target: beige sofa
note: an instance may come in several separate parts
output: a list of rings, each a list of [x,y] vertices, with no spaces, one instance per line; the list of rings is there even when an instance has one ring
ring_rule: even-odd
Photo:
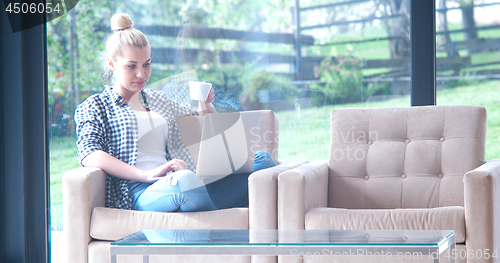
[[[275,167],[252,173],[249,179],[249,208],[236,208],[205,212],[175,213],[165,213],[147,212],[113,209],[104,207],[105,199],[105,175],[102,170],[94,168],[80,168],[69,171],[63,176],[63,206],[65,250],[65,262],[77,263],[98,262],[109,262],[109,247],[111,242],[143,229],[158,229],[163,228],[184,229],[277,229],[277,177],[279,173],[305,163],[298,161],[292,162],[280,163]],[[266,150],[271,153],[275,161],[278,161],[278,141],[279,127],[277,119],[272,111],[262,111],[259,141],[254,141],[256,149]],[[149,262],[263,262],[274,261],[273,257],[225,256],[218,257],[196,256],[152,256]],[[201,137],[201,117],[182,117],[177,121],[183,140],[186,144],[196,164],[199,144],[192,144],[193,140]],[[142,262],[142,256],[118,256],[118,262]]]
[[[417,230],[455,230],[458,251],[465,249],[475,255],[468,254],[469,260],[459,258],[457,262],[494,262],[495,258],[485,259],[485,252],[499,256],[500,226],[500,160],[485,162],[486,111],[483,107],[467,106],[428,106],[422,107],[363,109],[339,109],[331,112],[331,139],[329,160],[315,161],[279,174],[278,183],[278,226],[280,230],[300,229]],[[333,262],[331,257],[316,257],[304,262]],[[280,257],[280,262],[302,262],[298,257]],[[367,262],[363,259],[352,257],[341,262]],[[392,262],[387,259],[380,262]]]

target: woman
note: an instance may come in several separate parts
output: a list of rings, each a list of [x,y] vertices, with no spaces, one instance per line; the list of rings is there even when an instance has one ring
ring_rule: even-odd
[[[106,44],[107,66],[105,76],[109,77],[114,75],[115,83],[114,87],[106,87],[102,93],[92,95],[77,107],[75,117],[78,138],[77,143],[77,156],[81,166],[101,168],[106,174],[106,206],[117,208],[164,212],[181,211],[205,211],[240,206],[248,205],[247,174],[231,175],[206,186],[194,172],[193,162],[186,147],[180,140],[180,133],[175,122],[178,117],[216,112],[212,104],[215,96],[212,88],[206,101],[199,101],[198,111],[188,105],[181,105],[171,100],[162,92],[144,88],[151,73],[151,47],[145,35],[132,27],[133,23],[127,14],[115,14],[111,19],[111,27],[114,32],[108,39]],[[274,162],[268,153],[260,151],[256,153],[253,171],[274,166]]]

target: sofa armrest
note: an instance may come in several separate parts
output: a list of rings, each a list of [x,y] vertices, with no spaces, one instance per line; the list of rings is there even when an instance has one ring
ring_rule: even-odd
[[[466,238],[465,242],[468,249],[485,251],[485,249],[490,249],[490,253],[494,253],[495,249],[500,250],[497,243],[495,247],[495,241],[500,242],[500,159],[489,161],[476,169],[465,174],[464,181],[464,198],[466,229]],[[494,259],[490,259],[492,263]]]
[[[105,182],[106,174],[101,170],[97,168],[78,168],[69,171],[64,174],[62,178],[63,198],[63,228],[65,244],[65,262],[83,263],[87,263],[88,251],[88,245],[91,240],[90,233],[90,224],[91,214],[94,208],[105,206]]]
[[[318,207],[326,207],[328,196],[328,163],[326,159],[309,163],[281,173],[278,177],[278,229],[283,230],[296,230],[305,228],[305,213],[307,209]]]
[[[273,167],[253,172],[249,177],[249,226],[251,230],[268,229],[277,229],[277,195],[278,185],[277,183],[278,175],[283,172],[304,164],[308,161],[289,161],[287,162],[282,162],[278,165]]]

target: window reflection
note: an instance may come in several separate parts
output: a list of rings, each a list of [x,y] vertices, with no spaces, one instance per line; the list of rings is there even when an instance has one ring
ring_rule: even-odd
[[[52,230],[62,230],[61,176],[64,172],[77,167],[73,115],[75,107],[90,95],[102,91],[105,85],[114,85],[103,80],[104,42],[111,33],[109,19],[116,12],[128,13],[137,27],[146,34],[152,45],[152,73],[148,83],[152,88],[164,90],[172,98],[184,103],[193,103],[186,95],[189,80],[205,80],[212,83],[215,90],[217,111],[224,112],[269,109],[275,111],[280,123],[280,144],[279,161],[328,159],[330,115],[332,109],[346,107],[374,107],[409,106],[410,79],[409,30],[409,13],[410,0],[366,0],[362,1],[328,0],[273,1],[269,0],[239,1],[228,0],[218,1],[189,0],[185,1],[158,0],[140,1],[106,1],[82,1],[67,15],[53,20],[47,25],[48,55],[50,158]],[[482,38],[482,31],[477,32]]]

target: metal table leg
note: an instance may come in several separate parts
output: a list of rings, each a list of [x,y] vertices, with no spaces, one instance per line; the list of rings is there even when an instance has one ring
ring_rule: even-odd
[[[455,263],[455,258],[453,256],[453,252],[456,251],[456,246],[455,242],[453,242],[449,249],[450,258],[449,261],[451,263]]]

